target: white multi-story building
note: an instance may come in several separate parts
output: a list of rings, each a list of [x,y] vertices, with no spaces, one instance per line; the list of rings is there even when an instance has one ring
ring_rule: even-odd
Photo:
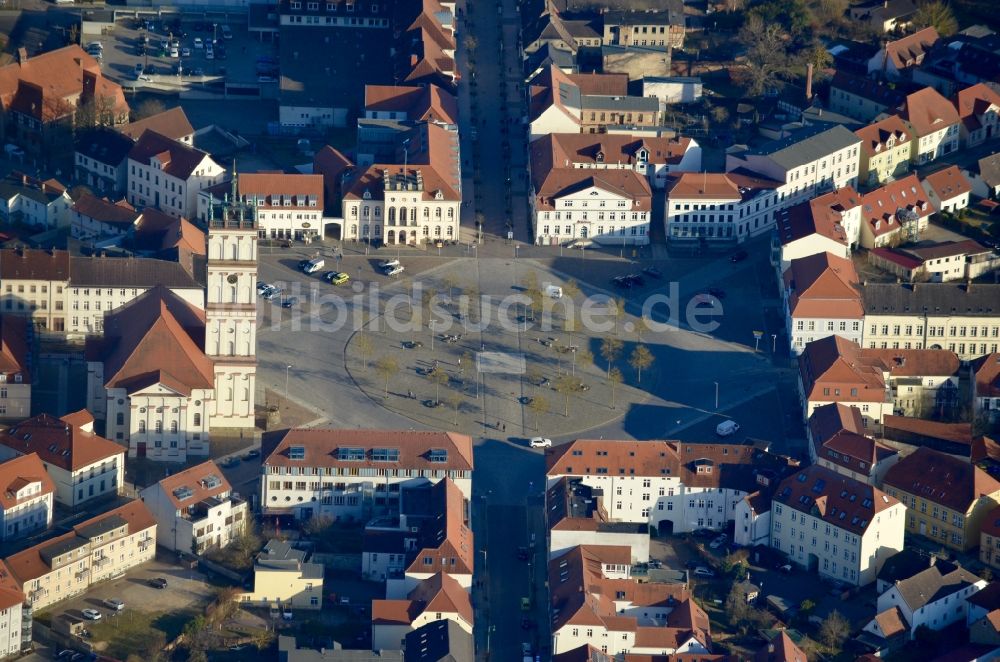
[[[916,138],[912,151],[912,158],[915,164],[920,165],[924,164],[956,151],[959,145],[961,119],[954,105],[932,87],[926,87],[906,96],[902,116],[914,130]]]
[[[735,506],[745,495],[774,484],[790,470],[786,459],[746,445],[672,443],[663,441],[578,440],[558,447],[547,455],[546,493],[562,478],[571,477],[603,493],[603,507],[608,521],[646,523],[657,528],[659,534],[687,532],[700,528],[720,529],[733,520]]]
[[[249,513],[247,502],[233,494],[230,484],[212,460],[203,463],[167,477],[141,491],[139,496],[156,518],[159,532],[158,541],[161,546],[176,552],[200,554],[207,550],[225,547],[246,530]]]
[[[820,193],[849,186],[856,187],[859,167],[861,139],[841,125],[821,124],[802,128],[783,138],[769,142],[759,148],[727,155],[725,171],[730,172],[744,168],[763,177],[781,182],[783,186],[779,192],[782,206],[814,197]]]
[[[562,477],[545,491],[545,510],[548,532],[548,550],[550,559],[580,545],[610,545],[630,548],[633,563],[644,563],[650,559],[650,526],[644,522],[632,522],[612,521],[608,518],[602,491],[587,484],[580,478]]]
[[[666,186],[667,196],[665,221],[667,238],[671,241],[696,240],[738,242],[770,230],[780,206],[782,182],[742,172],[728,173],[681,173],[670,177]]]
[[[225,176],[225,169],[213,161],[209,154],[151,130],[146,130],[129,152],[127,166],[127,201],[138,209],[151,206],[176,217],[194,218],[198,210],[197,197],[199,191],[222,182]]]
[[[58,418],[43,413],[0,432],[0,458],[37,454],[54,485],[56,502],[70,508],[76,508],[92,500],[118,494],[123,487],[125,447],[93,433],[94,417],[84,410]]]
[[[243,173],[238,176],[238,194],[242,202],[255,207],[259,238],[286,238],[300,240],[321,237],[323,233],[324,189],[323,175],[318,174]],[[198,220],[207,222],[208,208],[211,204],[219,205],[222,201],[222,196],[231,192],[229,182],[198,192]]]
[[[84,184],[100,195],[116,196],[121,194],[126,190],[127,156],[134,143],[130,137],[109,127],[100,127],[80,133],[76,139],[74,159],[75,171],[75,180]]]
[[[435,621],[450,620],[468,634],[472,633],[474,614],[469,594],[450,574],[439,572],[419,583],[404,599],[372,600],[372,650],[398,650],[402,648],[406,636],[411,632]]]
[[[46,529],[51,525],[53,514],[53,498],[55,487],[44,466],[37,454],[31,453],[26,455],[14,457],[0,463],[0,539],[8,541],[24,537],[37,531]]]
[[[841,258],[850,258],[852,245],[857,243],[860,231],[861,205],[860,195],[852,188],[847,187],[777,211],[775,215],[775,237],[772,260],[777,266],[779,276],[788,268],[792,260],[822,253],[829,253]]]
[[[23,175],[10,177],[0,182],[0,214],[11,223],[20,223],[36,229],[51,230],[65,228],[70,225],[70,210],[73,202],[65,187],[54,180],[41,181]]]
[[[466,499],[470,499],[473,462],[471,437],[459,433],[385,430],[292,429],[286,432],[270,453],[264,458],[261,481],[261,507],[268,514],[291,514],[302,520],[315,516],[352,518],[368,521],[373,513],[397,509],[402,484],[435,483],[448,477],[454,482]]]
[[[984,83],[979,83],[960,90],[955,96],[954,102],[961,120],[960,129],[961,142],[964,147],[974,147],[989,139],[1000,135],[1000,93]]]
[[[26,604],[25,596],[18,584],[4,564],[0,561],[0,657],[14,656],[31,648],[32,644],[32,609],[30,604]]]
[[[112,202],[106,198],[99,198],[89,193],[83,193],[72,205],[71,233],[74,238],[95,243],[123,237],[133,230],[141,214],[125,201]]]
[[[851,585],[864,586],[874,581],[885,560],[903,549],[905,521],[905,505],[875,487],[846,477],[814,464],[782,482],[774,496],[771,508],[771,546],[787,555],[789,560],[823,577],[842,581]]]
[[[829,253],[822,253],[792,260],[783,277],[782,295],[786,317],[786,328],[793,356],[801,353],[805,345],[817,339],[836,334],[859,344],[862,338],[864,313],[858,288],[859,280],[852,261]]]
[[[652,209],[652,195],[648,180],[634,170],[607,170],[596,172],[575,168],[555,168],[541,173],[532,172],[533,182],[532,208],[535,242],[542,245],[551,245],[578,240],[590,241],[607,245],[648,245]]]
[[[4,316],[15,316],[29,318],[34,327],[41,332],[65,332],[65,290],[69,280],[70,259],[68,251],[54,249],[44,250],[18,248],[14,249],[0,249],[0,285],[3,289],[0,307]],[[30,415],[30,410],[21,417]]]

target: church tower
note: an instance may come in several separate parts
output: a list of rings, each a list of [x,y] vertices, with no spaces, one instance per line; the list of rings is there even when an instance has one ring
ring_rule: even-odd
[[[209,414],[209,428],[252,428],[254,424],[254,409],[256,358],[256,318],[257,236],[256,207],[250,202],[242,202],[238,196],[237,175],[234,163],[231,192],[219,203],[213,203],[208,212],[205,354],[215,362],[215,399]]]

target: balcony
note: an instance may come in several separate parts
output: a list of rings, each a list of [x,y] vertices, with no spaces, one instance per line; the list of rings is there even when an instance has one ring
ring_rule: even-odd
[[[88,575],[91,570],[86,568],[76,571],[74,574],[74,578],[78,580]]]
[[[48,588],[40,586],[29,593],[29,599],[33,602],[40,598],[47,596],[49,592]]]
[[[108,564],[112,562],[112,558],[107,556],[103,556],[93,561],[93,567],[98,570],[104,567]]]
[[[153,538],[146,538],[139,541],[138,546],[140,551],[144,551],[150,547],[155,542]]]

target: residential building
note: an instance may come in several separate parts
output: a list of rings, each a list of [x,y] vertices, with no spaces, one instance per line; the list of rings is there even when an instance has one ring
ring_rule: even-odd
[[[403,598],[421,582],[437,572],[446,572],[467,590],[471,590],[475,551],[469,521],[469,505],[461,491],[452,480],[446,478],[433,484],[401,485],[398,516],[378,518],[368,523],[363,536],[362,575],[367,579],[386,582],[386,596],[390,599]]]
[[[66,324],[65,290],[69,281],[70,263],[68,251],[54,249],[46,250],[23,248],[11,249],[0,249],[0,285],[3,289],[0,308],[5,316],[29,317],[34,328],[40,331],[64,332]]]
[[[320,610],[323,602],[324,565],[306,560],[311,556],[307,552],[292,547],[290,543],[271,538],[254,561],[253,591],[240,594],[239,601],[253,606],[270,607],[274,608]]]
[[[197,195],[199,191],[222,182],[225,175],[225,169],[213,161],[207,153],[151,130],[147,128],[128,154],[127,195],[128,202],[139,209],[150,205],[173,216],[193,218],[197,215]]]
[[[577,18],[563,18],[553,3],[545,3],[534,16],[530,16],[530,8],[526,6],[522,16],[524,23],[523,52],[526,56],[532,54],[546,46],[576,55],[580,47],[599,47],[602,42],[602,31],[598,19],[591,15],[583,15]]]
[[[657,98],[663,104],[680,104],[693,103],[701,99],[703,95],[703,83],[701,77],[671,76],[667,77],[643,76],[642,81],[642,90],[644,96]]]
[[[865,326],[864,345],[873,348],[915,348],[946,349],[956,353],[963,362],[1000,349],[1000,320],[996,303],[1000,294],[1000,285],[984,283],[916,283],[908,284],[867,282],[862,284],[862,298],[865,308]]]
[[[726,157],[726,171],[731,172],[743,168],[783,184],[779,201],[787,205],[835,189],[857,186],[861,139],[842,125],[817,124],[793,131],[783,138],[771,141],[758,148],[741,152],[729,153]]]
[[[673,48],[682,48],[686,31],[683,3],[677,0],[671,0],[660,5],[662,9],[655,11],[628,11],[614,10],[602,12],[601,16],[603,27],[602,43],[606,45],[629,46],[667,46]]]
[[[779,192],[781,182],[742,171],[726,173],[679,173],[670,175],[666,187],[666,235],[671,242],[717,242],[736,243],[769,231],[773,227],[777,213],[782,207]]]
[[[965,622],[968,608],[967,600],[987,585],[986,581],[958,565],[946,561],[938,560],[928,568],[908,578],[897,581],[878,597],[876,621],[886,622],[885,612],[895,612],[910,639],[914,638],[918,629],[924,627],[934,630],[941,630],[956,622]],[[865,631],[874,632],[870,622]],[[887,628],[892,632],[895,628],[882,627],[883,634]]]
[[[901,117],[909,123],[916,137],[913,148],[912,157],[915,164],[922,165],[958,150],[961,119],[954,105],[932,87],[926,87],[908,95],[902,107]]]
[[[34,611],[41,611],[61,601],[85,592],[93,585],[105,580],[121,576],[129,570],[155,558],[157,530],[155,520],[142,501],[132,501],[73,526],[71,531],[9,556],[4,560],[13,578],[26,596]]]
[[[207,257],[207,233],[186,219],[172,216],[147,206],[142,212],[135,225],[129,246],[138,255],[157,258],[162,261],[177,262],[198,279],[202,277],[199,261],[195,260],[196,256]]]
[[[874,265],[897,276],[910,283],[927,281],[932,282],[947,282],[959,280],[967,281],[975,279],[1000,267],[1000,258],[990,249],[973,240],[949,241],[930,244],[923,242],[919,246],[902,248],[874,248],[869,253],[869,262]]]
[[[572,168],[602,170],[633,170],[647,178],[651,187],[655,189],[663,189],[667,182],[667,174],[673,172],[698,172],[701,167],[701,147],[693,139],[685,137],[637,137],[621,134],[604,134],[597,136],[576,133],[564,134],[553,133],[544,136],[530,144],[530,167],[533,178],[543,177],[552,169]]]
[[[971,364],[973,396],[973,409],[976,416],[985,416],[990,422],[994,422],[1000,415],[1000,353],[995,351],[974,360]]]
[[[877,75],[888,80],[898,80],[909,76],[912,69],[920,66],[933,45],[939,40],[939,35],[933,27],[928,27],[896,40],[886,42],[880,49],[868,62],[868,73]]]
[[[556,245],[579,240],[607,245],[648,245],[652,209],[652,194],[648,180],[633,170],[604,170],[597,172],[574,168],[554,168],[543,172],[532,170],[532,215],[535,243],[541,245]]]
[[[29,651],[32,647],[33,611],[25,596],[5,565],[0,561],[0,657],[10,657]]]
[[[967,169],[963,171],[970,183],[974,195],[985,198],[994,198],[1000,195],[1000,152],[979,159],[968,165]]]
[[[979,560],[986,565],[996,569],[1000,569],[1000,506],[990,511],[983,519],[981,523],[979,547]]]
[[[655,527],[660,535],[687,532],[700,528],[722,529],[733,519],[736,506],[746,495],[776,483],[793,468],[789,460],[746,445],[710,444],[688,444],[677,442],[651,441],[593,440],[580,439],[557,447],[547,454],[546,495],[564,477],[579,479],[581,484],[600,491],[604,498],[600,505],[606,513],[601,516],[612,522],[644,523]]]
[[[80,133],[76,138],[74,159],[75,179],[85,184],[99,195],[117,196],[124,193],[127,185],[127,156],[133,145],[133,141],[130,137],[110,128],[97,128]]]
[[[545,499],[546,524],[549,530],[548,537],[549,559],[554,558],[579,545],[607,545],[627,547],[631,550],[631,560],[633,564],[649,561],[650,531],[649,523],[640,522],[613,521],[608,517],[603,491],[585,483],[583,479],[564,476],[546,490]]]
[[[474,614],[469,594],[453,577],[443,572],[439,572],[422,581],[403,599],[372,600],[372,650],[401,649],[408,635],[432,622],[446,620],[452,621],[466,633],[471,634],[474,621]]]
[[[432,243],[458,241],[462,196],[457,133],[445,129],[435,124],[423,123],[407,133],[409,144],[400,146],[399,158],[390,163],[376,164],[356,173],[344,185],[342,238],[374,242],[378,244],[422,245]]]
[[[74,238],[95,244],[109,240],[120,240],[131,232],[141,215],[124,199],[114,202],[106,198],[99,198],[89,193],[83,193],[72,205],[71,234]]]
[[[334,216],[342,212],[342,197],[344,184],[349,179],[355,168],[355,163],[345,156],[333,147],[326,145],[315,153],[313,161],[313,173],[323,176],[325,211],[328,215]]]
[[[364,119],[418,122],[430,122],[448,126],[458,124],[458,110],[455,96],[443,88],[436,85],[411,86],[365,85],[364,96]]]
[[[157,519],[160,546],[172,551],[199,555],[210,549],[224,548],[245,532],[249,515],[248,502],[233,493],[231,486],[214,461],[210,460],[169,476],[140,491],[140,497]]]
[[[49,477],[54,485],[54,501],[72,510],[95,500],[119,494],[124,483],[124,447],[94,433],[93,428],[94,419],[86,409],[58,418],[45,413],[21,422],[0,432],[0,458],[19,457],[34,454],[40,458]]]
[[[810,460],[816,464],[852,479],[875,486],[882,485],[885,474],[900,458],[897,450],[869,436],[865,421],[858,407],[845,405],[841,403],[832,403],[815,408],[807,423],[806,430]]]
[[[863,2],[849,6],[849,15],[851,20],[866,23],[881,34],[905,29],[911,25],[911,20],[917,8],[913,0],[867,0]]]
[[[915,173],[888,183],[863,195],[862,202],[860,244],[869,249],[918,240],[921,232],[926,229],[929,218],[936,210]]]
[[[473,637],[454,620],[445,619],[428,623],[407,634],[404,639],[403,650],[403,662],[430,662],[435,660],[461,662],[475,662]]]
[[[8,541],[23,538],[51,526],[53,515],[53,497],[55,486],[40,458],[37,454],[31,453],[26,455],[14,457],[0,462],[0,535],[0,540]]]
[[[195,131],[181,106],[177,106],[139,120],[134,121],[117,127],[117,131],[130,139],[133,143],[138,142],[146,130],[151,130],[170,139],[190,146],[194,146],[194,139]]]
[[[798,358],[799,368],[799,388],[800,400],[804,406],[804,420],[808,420],[818,407],[834,403],[842,403],[860,408],[863,418],[869,422],[864,426],[874,430],[881,422],[884,415],[892,413],[892,399],[883,376],[882,368],[862,359],[860,346],[836,334],[808,343]]]
[[[860,282],[852,261],[826,252],[792,260],[783,277],[782,297],[784,304],[787,334],[793,356],[800,354],[805,345],[817,339],[836,334],[858,344],[862,338],[864,313],[858,288]]]
[[[581,133],[608,133],[616,131],[626,131],[640,133],[647,132],[658,136],[661,125],[660,104],[659,99],[648,97],[588,94],[582,94],[580,98],[580,113]]]
[[[278,635],[278,662],[405,662],[404,653],[400,650],[382,650],[378,651],[349,649],[344,649],[340,643],[335,641],[329,646],[324,646],[319,649],[299,646],[294,635]],[[255,5],[263,8],[267,5]]]
[[[969,456],[973,442],[972,427],[970,423],[954,422],[945,422],[921,418],[911,415],[886,415],[883,422],[882,438],[887,441],[894,441],[914,446],[926,446],[943,452],[964,456]],[[946,406],[939,406],[931,412],[931,408],[927,406],[927,412],[939,417],[954,416],[948,410],[954,411],[955,402],[954,400]],[[911,412],[917,414],[922,412]]]
[[[781,629],[763,645],[754,655],[753,662],[808,662],[807,656],[795,642],[786,629]]]
[[[367,29],[388,27],[391,8],[377,5],[346,5],[340,2],[329,2],[325,4],[317,2],[306,3],[299,0],[282,0],[278,5],[279,20],[281,25],[302,25],[318,28],[335,26]]]
[[[830,83],[829,103],[831,111],[868,123],[875,121],[880,115],[893,113],[905,100],[905,88],[901,89],[900,85],[890,83],[884,80],[849,74],[838,68]]]
[[[267,514],[290,513],[301,520],[314,516],[351,518],[368,521],[375,512],[397,511],[401,487],[451,478],[467,500],[471,498],[471,478],[473,466],[472,444],[469,436],[457,433],[390,430],[300,429],[286,431],[271,449],[265,447],[261,483],[261,506]]]
[[[871,485],[857,481],[818,465],[812,465],[782,482],[773,498],[771,521],[771,547],[787,554],[790,561],[824,577],[856,586],[865,586],[873,582],[886,559],[904,548],[905,508],[901,502]]]
[[[909,126],[897,115],[892,115],[855,131],[856,135],[862,140],[860,166],[858,180],[860,184],[869,187],[877,187],[906,175],[910,170],[910,166],[913,155],[914,136]]]
[[[993,581],[966,599],[967,607],[966,623],[970,630],[970,642],[991,644],[996,647],[1000,642],[998,629],[990,621],[996,622],[1000,607],[1000,583]]]
[[[953,99],[961,121],[960,131],[961,146],[969,148],[974,147],[1000,134],[1000,94],[993,88],[983,83],[979,83],[960,90]]]
[[[17,48],[15,62],[0,68],[0,95],[4,110],[3,132],[6,139],[19,145],[32,154],[39,155],[50,149],[61,149],[71,142],[73,128],[97,125],[116,125],[128,122],[129,109],[121,87],[103,75],[100,64],[78,45],[74,44],[29,57],[25,48]]]
[[[103,333],[106,321],[105,315],[133,302],[146,293],[158,287],[166,288],[172,294],[199,311],[205,308],[205,285],[181,262],[139,257],[118,258],[102,256],[80,257],[70,257],[70,279],[66,292],[68,316],[65,332],[69,336],[79,337]]]
[[[20,223],[42,231],[66,228],[70,223],[70,209],[72,201],[65,187],[54,179],[43,181],[15,172],[0,182],[0,217],[5,219],[10,223]]]
[[[900,499],[907,507],[907,531],[927,537],[947,548],[963,551],[973,548],[980,543],[980,527],[987,516],[1000,502],[1000,483],[985,471],[965,460],[921,446],[889,470],[884,479],[884,488],[890,495]]]
[[[238,179],[238,193],[242,202],[255,206],[259,238],[285,238],[308,242],[323,235],[324,191],[323,176],[319,174],[292,174],[260,172],[256,173],[242,173]],[[219,204],[232,186],[226,182],[198,192],[198,220],[206,221],[211,203]]]
[[[9,314],[0,316],[0,420],[7,421],[20,420],[31,414],[31,392],[33,372],[31,365],[31,335],[25,318]]]
[[[780,209],[775,212],[775,239],[772,245],[772,262],[777,263],[779,277],[790,265],[792,260],[822,253],[829,253],[840,258],[850,258],[852,244],[857,242],[860,231],[860,218],[861,206],[860,197],[853,188],[847,187],[820,196],[811,200]]]
[[[633,576],[629,550],[623,547],[605,546],[578,546],[548,562],[548,576],[552,613],[552,652],[555,656],[594,642],[606,642],[608,655],[619,655],[627,651],[632,654],[710,653],[711,633],[707,615],[691,598],[686,585],[637,581]]]
[[[922,179],[921,183],[931,202],[939,212],[954,214],[968,206],[971,190],[971,185],[958,167],[953,165],[927,175]]]

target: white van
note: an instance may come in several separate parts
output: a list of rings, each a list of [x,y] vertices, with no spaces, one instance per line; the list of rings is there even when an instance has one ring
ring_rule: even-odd
[[[544,287],[545,294],[551,298],[556,299],[560,299],[563,295],[563,291],[561,287],[551,284],[546,283]]]
[[[732,420],[727,420],[718,424],[716,428],[716,434],[723,437],[731,436],[737,432],[740,428],[739,424]]]
[[[384,271],[390,270],[400,266],[400,261],[397,259],[391,259],[380,262],[378,266]]]
[[[311,274],[324,268],[325,262],[323,258],[316,258],[309,261],[303,268],[303,272],[306,274]]]

